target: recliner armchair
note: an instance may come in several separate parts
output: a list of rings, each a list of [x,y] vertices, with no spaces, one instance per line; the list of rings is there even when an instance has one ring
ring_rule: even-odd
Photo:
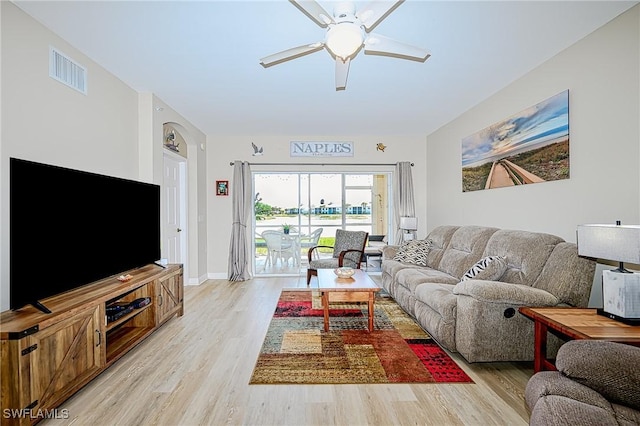
[[[568,425],[640,425],[640,348],[628,345],[606,341],[592,340],[572,340],[562,345],[557,353],[556,364],[558,371],[548,371],[538,372],[530,378],[525,390],[525,399],[530,412],[530,425]]]
[[[368,236],[368,233],[364,231],[350,231],[338,229],[336,232],[335,242],[333,247],[320,245],[310,248],[308,252],[308,258],[309,266],[307,272],[307,286],[310,286],[311,276],[317,276],[317,269],[334,269],[340,267],[347,266],[355,268],[359,268],[364,259],[364,252]],[[319,248],[333,248],[333,254],[331,258],[325,258],[313,259],[314,252]]]

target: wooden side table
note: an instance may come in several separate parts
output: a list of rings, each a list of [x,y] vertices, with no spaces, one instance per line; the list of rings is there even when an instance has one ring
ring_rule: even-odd
[[[596,309],[584,308],[542,308],[520,307],[519,312],[534,321],[534,371],[556,370],[554,363],[547,356],[547,332],[551,330],[568,339],[591,339],[604,340],[640,346],[640,326],[628,325],[597,314]]]

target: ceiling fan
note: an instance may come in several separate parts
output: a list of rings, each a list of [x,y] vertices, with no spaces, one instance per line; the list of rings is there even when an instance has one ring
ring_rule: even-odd
[[[336,90],[345,90],[350,62],[364,47],[364,54],[370,54],[395,57],[423,62],[430,57],[429,51],[370,32],[405,0],[382,0],[372,1],[356,12],[353,2],[347,1],[342,1],[335,3],[332,17],[316,0],[289,0],[320,27],[327,29],[325,39],[321,41],[296,47],[274,54],[265,57],[260,60],[261,65],[266,68],[275,65],[324,49],[335,59],[335,70]]]

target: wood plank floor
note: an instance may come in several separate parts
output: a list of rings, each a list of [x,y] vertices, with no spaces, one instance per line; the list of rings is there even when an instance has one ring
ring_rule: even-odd
[[[476,383],[469,384],[313,385],[248,385],[250,377],[281,290],[286,287],[306,286],[304,277],[271,278],[234,283],[223,280],[210,280],[199,286],[186,286],[185,291],[185,316],[171,320],[58,408],[68,410],[69,419],[51,419],[39,423],[46,426],[57,425],[261,425],[526,425],[529,418],[523,398],[526,382],[533,373],[532,363],[502,363],[468,364],[456,354],[451,355]]]

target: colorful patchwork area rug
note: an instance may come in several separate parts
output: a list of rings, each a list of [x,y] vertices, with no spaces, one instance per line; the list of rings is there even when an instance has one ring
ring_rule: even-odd
[[[474,383],[471,379],[427,333],[390,297],[379,294],[375,301],[374,332],[368,332],[367,303],[331,304],[328,333],[323,330],[323,313],[319,294],[311,291],[283,290],[268,330],[249,384],[363,384],[386,383]]]

